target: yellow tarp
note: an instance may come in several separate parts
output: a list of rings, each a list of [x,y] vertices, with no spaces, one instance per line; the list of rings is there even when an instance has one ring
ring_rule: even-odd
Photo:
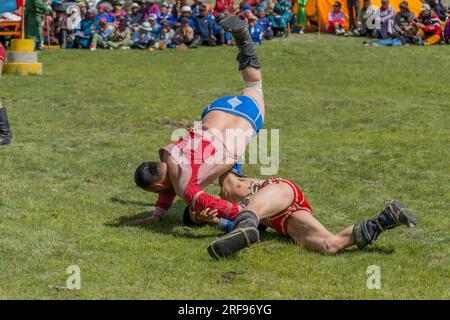
[[[306,11],[309,20],[315,23],[319,17],[321,31],[325,31],[325,27],[328,21],[328,14],[332,9],[332,5],[337,0],[308,0]],[[408,0],[409,9],[414,12],[416,16],[419,14],[422,3],[420,0]],[[345,12],[346,18],[346,23],[345,28],[348,29],[349,25],[349,17],[347,7],[347,0],[343,0],[339,2],[341,2],[342,6],[341,10]],[[393,6],[396,12],[400,11],[399,10],[399,4],[404,0],[390,0],[390,6]],[[381,5],[381,0],[372,0],[370,4],[380,7]],[[361,0],[361,5],[362,7],[363,0]]]

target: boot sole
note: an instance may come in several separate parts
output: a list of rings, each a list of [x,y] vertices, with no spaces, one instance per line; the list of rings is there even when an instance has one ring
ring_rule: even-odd
[[[239,251],[245,248],[250,246],[255,243],[259,242],[259,233],[257,229],[253,227],[246,228],[241,228],[237,229],[226,235],[216,240],[209,245],[207,249],[208,253],[212,258],[217,259],[225,258],[233,256]]]
[[[407,209],[405,205],[404,205],[400,202],[396,200],[392,200],[389,204],[398,214],[398,219],[402,224],[407,226],[409,228],[413,228],[417,226],[417,222],[416,218],[411,211]]]

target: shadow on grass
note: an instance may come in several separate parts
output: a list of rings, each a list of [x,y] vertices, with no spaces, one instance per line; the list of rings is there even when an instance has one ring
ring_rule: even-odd
[[[183,201],[178,201],[173,205],[177,213],[170,213],[163,221],[153,224],[134,224],[135,220],[150,216],[154,212],[146,210],[139,213],[133,216],[122,216],[112,222],[106,223],[105,226],[112,227],[135,227],[162,234],[191,239],[199,239],[215,237],[219,237],[224,234],[217,229],[209,225],[189,226],[183,226],[181,215],[182,209],[185,206]],[[363,251],[354,247],[347,249],[337,255],[358,255],[373,254],[392,255],[396,251],[391,247],[373,247],[366,247]],[[260,231],[260,241],[265,242],[274,241],[286,244],[295,242],[287,237],[283,237],[274,232],[266,231]],[[113,197],[109,199],[115,203],[126,205],[150,206],[155,205],[141,201],[130,200]],[[314,251],[303,247],[303,249],[310,252]],[[331,255],[323,253],[326,257]],[[229,259],[234,259],[234,256]],[[270,251],[270,249],[265,248]]]
[[[395,249],[391,247],[367,247],[362,250],[358,249],[355,247],[356,248],[347,249],[340,253],[338,254],[343,255],[357,255],[372,254],[376,254],[391,255],[395,253]]]
[[[127,205],[142,206],[153,206],[156,204],[152,203],[148,203],[143,201],[138,201],[134,200],[124,199],[116,197],[112,197],[111,196],[110,201],[117,204]]]
[[[123,227],[134,227],[144,229],[149,231],[167,235],[172,235],[176,237],[195,238],[199,239],[204,238],[209,238],[216,235],[218,230],[202,225],[185,227],[182,222],[182,217],[180,213],[184,207],[184,202],[178,200],[173,206],[175,213],[171,212],[161,221],[153,224],[136,224],[135,220],[144,218],[152,215],[154,211],[148,210],[142,211],[135,215],[131,216],[122,216],[111,222],[105,223],[105,226],[118,228]],[[148,204],[144,202],[117,198],[111,198],[111,201],[117,203],[125,205],[135,205],[150,206],[153,204]],[[204,233],[204,229],[210,228],[212,232]],[[201,229],[202,233],[199,232]]]

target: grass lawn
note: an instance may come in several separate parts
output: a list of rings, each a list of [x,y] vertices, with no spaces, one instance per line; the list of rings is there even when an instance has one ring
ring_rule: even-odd
[[[65,299],[323,299],[450,299],[450,46],[365,48],[359,40],[314,35],[294,36],[267,42],[259,50],[263,66],[265,93],[267,104],[266,128],[280,129],[280,176],[293,179],[301,186],[318,219],[334,232],[375,214],[393,197],[405,202],[418,216],[418,229],[399,228],[382,234],[374,246],[362,251],[352,249],[338,255],[325,255],[307,251],[279,237],[271,231],[262,236],[263,242],[242,252],[237,259],[216,262],[207,255],[206,246],[221,233],[213,227],[191,229],[182,227],[182,201],[177,202],[169,217],[159,224],[145,227],[129,226],[129,220],[152,212],[155,196],[136,189],[133,179],[134,168],[143,160],[156,160],[158,148],[168,144],[173,129],[192,125],[206,105],[219,96],[239,93],[241,89],[240,75],[237,71],[235,48],[203,48],[181,52],[169,50],[163,52],[50,50],[40,54],[45,74],[40,77],[4,76],[0,81],[0,98],[8,109],[14,136],[13,144],[0,149],[0,298]],[[66,267],[77,264],[81,270],[81,290],[66,290]],[[366,286],[368,265],[378,265],[381,269],[381,290],[369,290]],[[243,171],[252,176],[259,175],[259,166],[246,166]]]

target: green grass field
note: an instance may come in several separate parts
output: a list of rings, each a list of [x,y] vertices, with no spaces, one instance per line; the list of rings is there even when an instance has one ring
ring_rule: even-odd
[[[219,96],[240,93],[241,83],[235,60],[236,48],[203,48],[182,52],[168,50],[163,52],[52,50],[41,53],[45,74],[40,77],[4,76],[0,81],[0,98],[9,110],[14,139],[10,146],[0,147],[0,298],[65,299],[365,299],[450,299],[450,273],[450,46],[422,47],[370,48],[362,47],[362,40],[313,35],[294,36],[265,43],[259,50],[263,66],[265,93],[267,104],[266,128],[280,129],[280,176],[292,179],[300,185],[320,221],[333,232],[374,214],[392,197],[403,201],[418,215],[418,229],[399,228],[381,235],[375,245],[363,251],[352,249],[336,256],[319,254],[302,249],[270,232],[262,236],[263,243],[242,252],[237,259],[216,262],[207,255],[206,246],[221,233],[213,227],[190,229],[182,227],[182,202],[178,201],[167,219],[157,225],[143,227],[129,226],[129,220],[152,212],[155,196],[140,191],[133,183],[134,168],[143,160],[156,160],[158,148],[169,143],[171,130],[193,125],[193,119],[198,120],[203,107]],[[66,267],[77,264],[81,270],[81,290],[66,290]],[[378,265],[381,269],[381,290],[369,290],[366,286],[368,265]],[[244,171],[253,177],[259,174],[259,166],[245,166]]]

